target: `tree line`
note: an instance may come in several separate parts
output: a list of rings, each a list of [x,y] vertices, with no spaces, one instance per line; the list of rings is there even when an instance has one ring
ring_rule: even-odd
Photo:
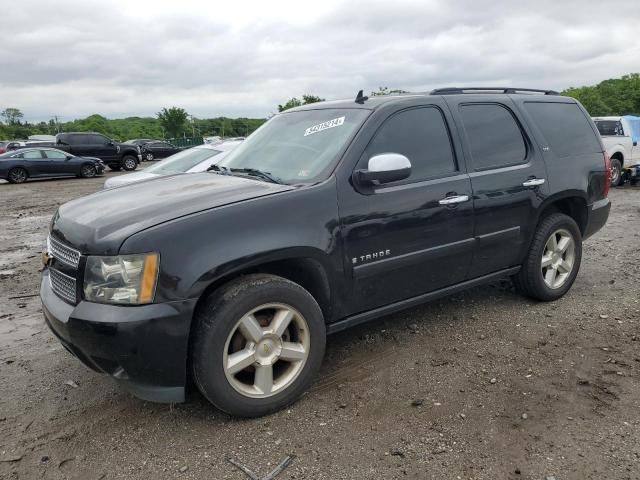
[[[161,110],[156,117],[130,117],[119,119],[110,119],[98,114],[91,115],[85,118],[64,122],[59,122],[55,119],[34,123],[23,121],[24,115],[18,108],[7,108],[0,112],[0,140],[7,139],[25,139],[32,135],[43,134],[54,135],[60,132],[77,132],[88,131],[101,133],[115,140],[122,141],[135,138],[150,138],[167,139],[197,136],[223,136],[228,137],[247,136],[265,122],[266,118],[230,118],[226,117],[206,118],[197,118],[189,115],[187,111],[178,107],[169,107]]]
[[[247,136],[265,122],[267,118],[230,118],[226,117],[206,118],[197,118],[189,114],[185,109],[177,107],[163,108],[155,117],[129,117],[121,119],[108,119],[98,113],[85,118],[66,122],[59,122],[55,119],[33,123],[23,121],[24,115],[18,108],[6,108],[0,112],[0,139],[24,139],[31,135],[75,131],[95,131],[121,141],[134,138],[164,138],[168,139],[186,136]],[[593,86],[571,87],[561,92],[580,101],[592,116],[640,114],[640,73],[632,73],[618,78],[605,80]],[[298,106],[324,101],[320,96],[305,94],[301,99],[294,97],[276,107],[279,113]],[[407,92],[403,90],[380,87],[378,91],[370,92],[372,97]]]

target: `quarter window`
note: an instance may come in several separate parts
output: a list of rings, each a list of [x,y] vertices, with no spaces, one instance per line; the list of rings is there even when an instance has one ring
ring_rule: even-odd
[[[485,170],[519,164],[524,162],[527,154],[526,144],[519,126],[512,114],[507,108],[496,104],[467,104],[460,107],[460,112],[472,157],[474,170]]]
[[[411,161],[411,174],[409,178],[395,183],[400,184],[412,183],[439,176],[451,174],[457,170],[450,137],[442,112],[436,107],[422,107],[403,111],[395,114],[386,120],[366,149],[365,162],[373,156],[384,153],[397,153],[405,156]]]
[[[576,103],[542,102],[525,102],[525,108],[541,131],[553,153],[558,157],[564,157],[583,154],[601,152],[602,147],[587,118]]]

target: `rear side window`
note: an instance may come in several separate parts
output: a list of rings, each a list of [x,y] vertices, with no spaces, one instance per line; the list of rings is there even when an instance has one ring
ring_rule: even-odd
[[[411,174],[409,178],[396,183],[403,184],[416,182],[430,178],[451,174],[457,170],[449,133],[442,112],[436,107],[423,107],[403,111],[395,114],[384,122],[367,148],[365,156],[366,161],[373,156],[384,153],[397,153],[406,156],[411,162]]]
[[[460,113],[471,152],[474,170],[484,170],[515,165],[525,162],[527,151],[526,144],[519,126],[512,114],[507,108],[496,104],[467,104],[460,106]]]
[[[602,148],[588,120],[576,103],[525,102],[525,108],[544,136],[548,145],[557,157],[564,157],[597,152],[601,152]]]

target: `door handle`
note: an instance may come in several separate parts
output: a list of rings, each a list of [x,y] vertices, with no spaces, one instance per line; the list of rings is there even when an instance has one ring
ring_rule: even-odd
[[[531,187],[543,185],[545,183],[545,179],[540,179],[534,178],[526,181],[522,183],[522,186],[527,187]]]
[[[439,200],[439,204],[442,205],[452,205],[462,203],[469,201],[469,196],[467,195],[459,195],[455,196],[452,196]]]

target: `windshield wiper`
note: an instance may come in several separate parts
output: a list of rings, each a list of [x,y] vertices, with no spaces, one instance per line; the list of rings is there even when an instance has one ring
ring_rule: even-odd
[[[265,172],[261,170],[253,168],[229,168],[230,172],[235,173],[244,173],[250,176],[255,176],[267,181],[278,184],[284,183],[278,179],[270,174],[269,172]]]

